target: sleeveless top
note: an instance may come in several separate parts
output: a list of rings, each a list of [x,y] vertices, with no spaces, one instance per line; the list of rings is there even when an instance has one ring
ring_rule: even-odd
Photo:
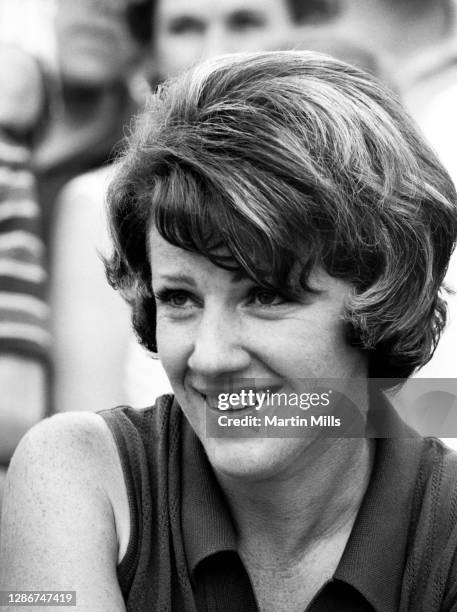
[[[376,453],[371,479],[349,540],[335,575],[335,584],[348,584],[362,594],[367,603],[356,609],[425,612],[457,612],[457,455],[435,438],[422,438],[411,433],[390,406],[391,427],[399,434],[394,438],[376,440]],[[128,496],[131,520],[130,540],[124,557],[118,567],[118,579],[128,612],[191,612],[221,609],[210,605],[200,606],[196,597],[191,565],[196,562],[187,548],[195,533],[189,536],[183,500],[183,472],[195,463],[185,453],[192,435],[194,448],[200,447],[198,461],[205,461],[203,449],[171,394],[158,399],[155,406],[141,410],[123,407],[100,412],[113,434],[122,465]],[[225,512],[218,497],[210,494],[210,514],[205,517],[207,531],[211,531],[211,519]],[[233,604],[225,610],[255,609],[236,605],[234,595]],[[198,475],[211,468],[206,460]],[[310,604],[309,610],[331,609]],[[209,480],[203,485],[207,489],[217,485]],[[338,610],[355,609],[341,605]],[[200,536],[206,537],[203,523]],[[237,585],[232,581],[234,594]]]

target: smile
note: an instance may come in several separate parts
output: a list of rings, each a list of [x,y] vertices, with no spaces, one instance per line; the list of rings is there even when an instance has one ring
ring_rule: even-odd
[[[248,413],[253,411],[257,411],[269,405],[271,394],[276,393],[280,388],[280,384],[266,388],[249,388],[251,389],[242,388],[237,391],[225,392],[217,392],[213,391],[207,394],[199,392],[208,408],[214,412],[233,413]]]

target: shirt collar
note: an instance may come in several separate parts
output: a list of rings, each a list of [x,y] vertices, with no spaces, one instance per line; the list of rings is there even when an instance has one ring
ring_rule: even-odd
[[[399,605],[413,495],[422,448],[422,439],[402,421],[385,397],[377,400],[377,408],[382,410],[383,432],[391,437],[377,439],[375,457],[370,481],[345,550],[333,578],[346,582],[356,588],[369,602],[377,612],[393,612],[399,610]],[[200,442],[184,417],[182,469],[182,522],[185,552],[191,576],[199,562],[213,554],[224,551],[236,551],[236,535],[223,494],[219,486]]]
[[[374,463],[369,484],[360,508],[350,537],[334,577],[352,585],[368,600],[377,612],[393,612],[398,610],[400,600],[414,490],[424,441],[400,419],[395,410],[384,397],[377,399],[377,409],[382,411],[383,427],[390,437],[377,438]]]
[[[236,551],[236,539],[235,530],[224,497],[200,442],[184,417],[183,427],[182,484],[182,524],[185,553],[189,569],[192,576],[199,562],[215,553],[229,550]]]

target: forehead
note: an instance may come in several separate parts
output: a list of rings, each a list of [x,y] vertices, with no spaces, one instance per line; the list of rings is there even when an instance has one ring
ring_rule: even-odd
[[[91,19],[95,18],[116,19],[120,20],[124,18],[125,8],[123,0],[96,0],[80,0],[73,2],[69,2],[66,0],[59,0],[57,4],[57,23],[61,22],[90,23]]]
[[[162,18],[173,17],[180,14],[193,15],[197,15],[209,20],[230,15],[232,13],[242,11],[254,11],[263,15],[272,16],[284,11],[288,11],[287,0],[160,0],[158,4],[158,12]]]
[[[180,277],[196,278],[202,280],[215,279],[215,277],[225,277],[230,280],[234,275],[226,270],[216,267],[211,261],[201,254],[183,249],[173,245],[163,238],[154,225],[149,231],[148,242],[148,251],[153,284],[161,279]],[[237,273],[235,277],[241,277]]]

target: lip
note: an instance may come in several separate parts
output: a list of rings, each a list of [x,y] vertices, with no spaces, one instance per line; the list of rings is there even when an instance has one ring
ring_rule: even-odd
[[[258,414],[260,410],[256,410],[255,406],[242,407],[235,409],[229,409],[223,410],[216,407],[210,405],[206,403],[206,407],[210,412],[219,416],[221,415],[225,415],[241,417],[247,415],[254,414]]]
[[[250,391],[260,393],[268,391],[272,393],[277,391],[281,387],[283,386],[283,381],[272,383],[267,384],[257,385],[253,382],[249,383],[234,385],[236,384],[229,384],[217,386],[190,385],[195,391],[204,396],[217,396],[222,393],[233,394],[231,393],[239,394],[243,391],[249,392]],[[253,378],[249,380],[256,380]]]

